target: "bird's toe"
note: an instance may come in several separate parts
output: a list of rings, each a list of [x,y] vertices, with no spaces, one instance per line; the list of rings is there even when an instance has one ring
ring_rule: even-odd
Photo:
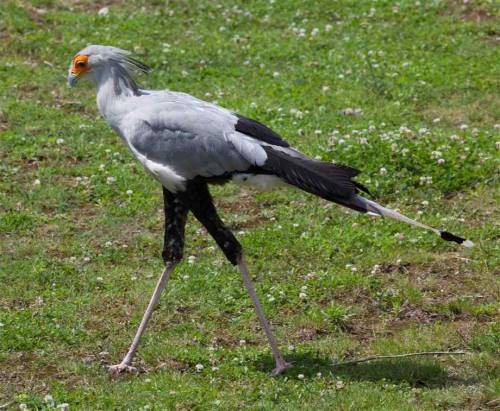
[[[109,372],[113,375],[118,375],[124,373],[138,374],[138,368],[134,367],[127,364],[122,363],[115,365],[107,366]]]
[[[282,373],[286,370],[293,367],[293,365],[292,364],[285,361],[284,361],[277,363],[277,365],[276,366],[271,373],[274,376],[280,375]]]

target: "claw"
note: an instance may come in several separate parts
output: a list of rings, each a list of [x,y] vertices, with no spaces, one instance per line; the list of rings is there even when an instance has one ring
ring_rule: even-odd
[[[125,373],[138,374],[138,370],[137,368],[124,363],[122,363],[115,365],[107,366],[109,372],[114,375],[118,375],[122,373]]]
[[[277,363],[276,366],[271,373],[271,375],[276,376],[282,373],[286,370],[293,367],[293,365],[292,364],[285,361],[281,361]]]

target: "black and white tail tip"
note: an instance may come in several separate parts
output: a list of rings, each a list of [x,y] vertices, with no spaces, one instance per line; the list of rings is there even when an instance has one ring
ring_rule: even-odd
[[[443,240],[455,242],[464,246],[470,248],[474,246],[473,242],[460,237],[446,231],[440,231],[440,236]]]
[[[443,240],[455,242],[465,247],[470,248],[474,246],[473,242],[455,235],[446,231],[439,230],[433,227],[421,223],[411,219],[401,214],[394,210],[385,207],[373,201],[364,198],[360,196],[356,196],[353,203],[357,206],[364,208],[371,215],[387,217],[429,230],[440,236]]]

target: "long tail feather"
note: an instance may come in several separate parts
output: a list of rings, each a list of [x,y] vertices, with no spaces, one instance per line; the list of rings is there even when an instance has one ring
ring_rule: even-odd
[[[355,196],[352,201],[353,204],[366,210],[366,212],[372,215],[387,217],[404,222],[408,224],[429,230],[440,236],[443,240],[455,242],[469,248],[474,246],[473,242],[460,237],[446,231],[439,230],[435,228],[411,219],[391,209],[385,207],[373,201],[364,198],[360,196]]]

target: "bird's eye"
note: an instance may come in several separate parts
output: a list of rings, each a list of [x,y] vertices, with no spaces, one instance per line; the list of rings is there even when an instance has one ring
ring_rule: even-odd
[[[78,67],[82,68],[86,66],[86,62],[84,61],[78,61],[75,65]]]

